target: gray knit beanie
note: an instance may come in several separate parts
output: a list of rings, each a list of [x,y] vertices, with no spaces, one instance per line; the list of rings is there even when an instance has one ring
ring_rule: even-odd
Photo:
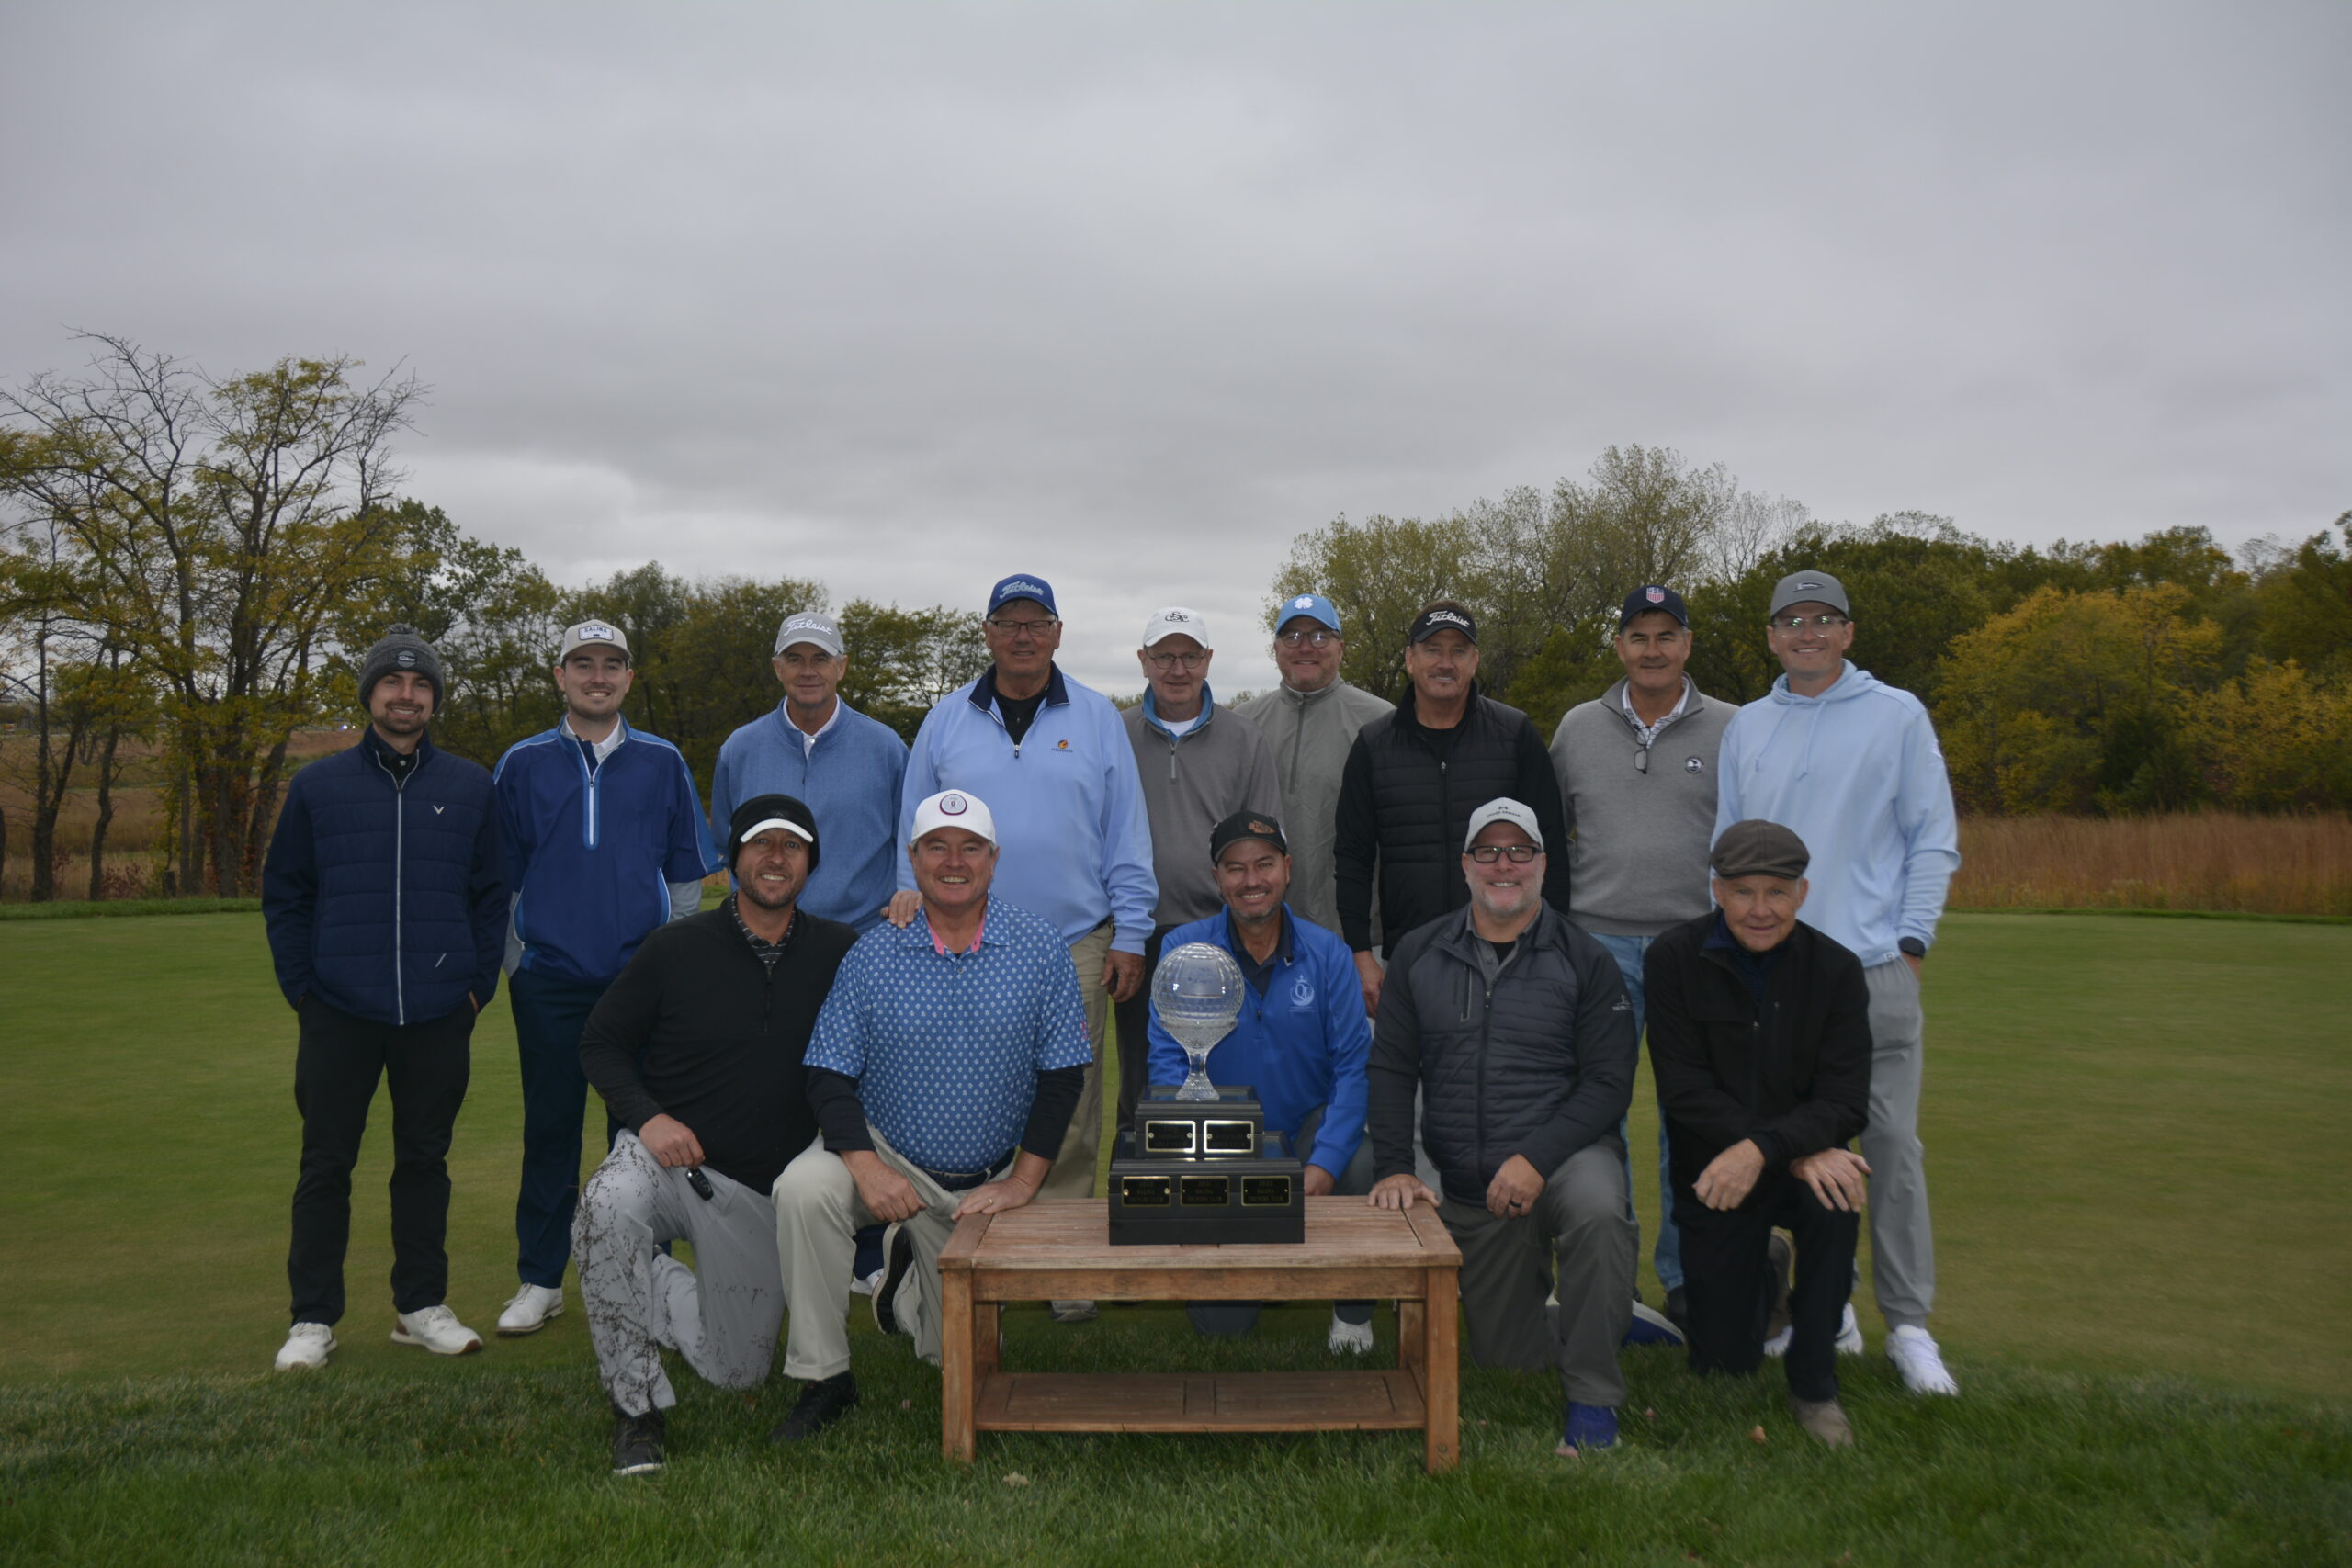
[[[358,680],[358,693],[361,707],[367,708],[374,683],[398,671],[412,671],[423,675],[433,688],[435,712],[442,705],[445,691],[442,665],[434,649],[405,624],[397,624],[389,628],[385,636],[368,649],[361,663]]]

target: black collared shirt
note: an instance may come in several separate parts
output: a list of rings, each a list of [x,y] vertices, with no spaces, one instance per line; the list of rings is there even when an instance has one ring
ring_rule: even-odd
[[[724,902],[724,906],[739,932],[771,972],[785,953],[800,922],[800,913],[796,908],[782,937],[772,943],[758,936],[742,919],[738,905],[740,895],[730,894]]]
[[[1277,943],[1263,964],[1257,962],[1251,955],[1228,911],[1228,927],[1234,934],[1232,952],[1247,983],[1261,998],[1265,995],[1275,973],[1293,960],[1292,932],[1287,909],[1278,910],[1279,932]]]

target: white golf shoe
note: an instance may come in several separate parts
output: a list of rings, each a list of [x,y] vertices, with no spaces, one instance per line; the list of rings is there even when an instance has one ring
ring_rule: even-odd
[[[507,1337],[519,1337],[537,1332],[550,1319],[562,1314],[565,1308],[564,1295],[560,1289],[523,1284],[516,1294],[505,1304],[495,1325],[497,1334]]]
[[[1921,1326],[1906,1325],[1894,1329],[1886,1341],[1885,1351],[1897,1369],[1907,1389],[1916,1394],[1957,1395],[1958,1385],[1943,1363],[1937,1342]]]
[[[336,1345],[331,1327],[322,1324],[304,1322],[292,1325],[286,1342],[275,1357],[275,1371],[285,1371],[314,1368],[325,1365]]]
[[[1332,1354],[1367,1355],[1374,1349],[1375,1341],[1373,1326],[1369,1320],[1359,1324],[1350,1324],[1340,1319],[1335,1314],[1330,1321],[1326,1349]]]
[[[1846,1355],[1859,1355],[1864,1352],[1865,1343],[1854,1306],[1849,1302],[1844,1308],[1838,1332],[1833,1341],[1836,1353]],[[1785,1356],[1792,1335],[1792,1329],[1785,1329],[1766,1340],[1763,1348],[1765,1356],[1777,1358]]]
[[[393,1344],[421,1346],[435,1354],[455,1356],[479,1351],[482,1345],[480,1336],[458,1321],[453,1311],[445,1304],[435,1304],[413,1312],[397,1314],[397,1325],[390,1337]]]

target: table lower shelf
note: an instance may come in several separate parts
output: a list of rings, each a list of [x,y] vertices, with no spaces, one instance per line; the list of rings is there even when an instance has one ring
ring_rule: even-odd
[[[1425,1404],[1410,1373],[1400,1370],[1360,1371],[1229,1373],[1210,1375],[1155,1374],[990,1373],[980,1382],[973,1423],[978,1429],[1121,1432],[1256,1432],[1419,1428],[1425,1425]]]

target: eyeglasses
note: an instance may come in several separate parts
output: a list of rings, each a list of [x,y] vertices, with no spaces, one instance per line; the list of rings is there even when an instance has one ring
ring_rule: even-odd
[[[1530,863],[1541,852],[1536,846],[1526,844],[1514,844],[1506,846],[1484,845],[1475,847],[1466,852],[1473,860],[1481,864],[1493,864],[1499,859],[1508,859],[1511,863],[1522,864]]]
[[[1179,667],[1188,671],[1201,669],[1207,661],[1210,655],[1207,651],[1165,653],[1146,653],[1146,660],[1154,669],[1164,671]]]
[[[1293,649],[1305,646],[1318,649],[1340,640],[1337,633],[1318,629],[1311,631],[1290,631],[1278,634],[1276,640],[1283,646]]]
[[[1056,617],[1017,620],[998,618],[989,619],[987,624],[1001,633],[1008,635],[1042,635],[1059,624]]]
[[[1833,613],[1826,613],[1813,616],[1794,615],[1770,618],[1768,626],[1787,632],[1797,632],[1814,625],[1825,629],[1849,623],[1849,617]]]

